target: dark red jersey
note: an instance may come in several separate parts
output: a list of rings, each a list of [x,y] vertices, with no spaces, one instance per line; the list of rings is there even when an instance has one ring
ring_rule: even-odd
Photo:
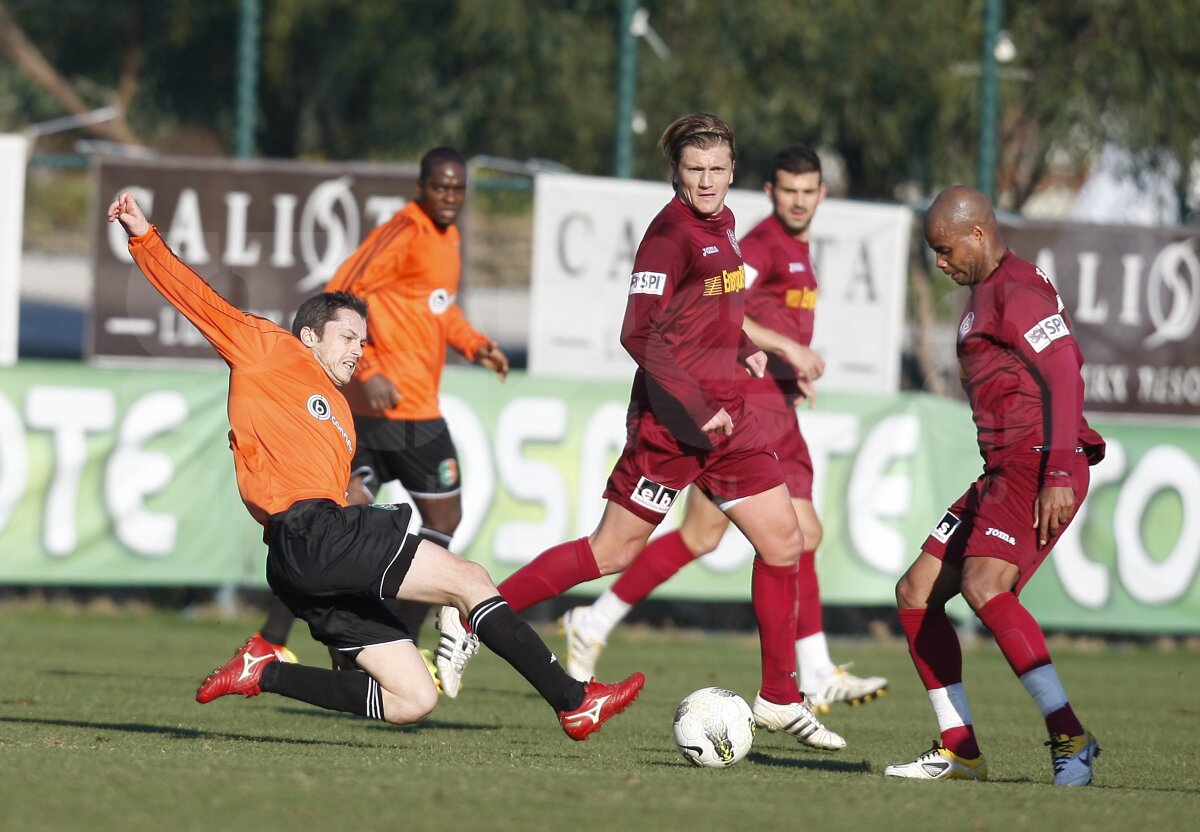
[[[737,388],[738,373],[745,373],[738,360],[758,350],[742,331],[746,275],[740,249],[734,234],[734,218],[728,207],[711,217],[699,217],[677,197],[669,202],[649,226],[636,254],[620,342],[638,364],[631,393],[630,416],[649,411],[681,442],[704,448],[711,444],[701,429],[722,407],[729,411],[742,404]]]
[[[813,334],[818,287],[807,241],[801,241],[790,235],[773,214],[763,220],[740,240],[746,267],[746,317],[805,346],[810,346]],[[790,364],[777,355],[769,353],[766,377],[774,380],[781,392],[793,402],[798,396],[796,372]],[[760,382],[752,386],[757,391],[764,387]]]
[[[974,287],[960,323],[957,349],[964,387],[973,412],[981,452],[989,466],[1006,455],[1038,449],[1048,452],[1045,476],[1048,484],[1064,484],[1076,449],[1082,445],[1092,459],[1102,455],[1103,441],[1087,424],[1082,414],[1083,384],[1080,369],[1083,359],[1063,311],[1063,303],[1051,283],[1035,266],[1006,252],[996,269],[982,282]]]

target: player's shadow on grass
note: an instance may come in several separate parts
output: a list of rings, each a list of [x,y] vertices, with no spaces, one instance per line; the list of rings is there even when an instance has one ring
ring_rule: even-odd
[[[839,759],[832,759],[827,756],[811,757],[781,756],[776,755],[753,750],[746,756],[747,760],[755,764],[775,767],[814,770],[845,773],[869,773],[872,769],[870,765],[865,759],[855,761]]]
[[[357,722],[369,728],[390,731],[402,730],[409,731],[418,731],[434,728],[448,728],[458,730],[471,730],[476,731],[497,729],[505,726],[494,724],[458,722],[433,718],[420,722],[407,725],[394,725],[376,720],[368,720],[361,716],[348,713],[288,707],[274,708],[278,713],[307,718],[344,720]]]
[[[113,678],[128,679],[132,672],[83,671],[62,669],[51,669],[43,672],[49,676],[84,678]],[[203,677],[198,675],[192,676],[156,674],[146,673],[139,669],[136,673],[139,679],[152,679],[164,681],[179,682],[184,681],[193,683],[197,686],[203,681]]]
[[[200,740],[209,739],[232,740],[293,745],[331,746],[351,748],[387,748],[391,746],[354,742],[344,742],[299,738],[292,736],[253,735],[242,733],[230,733],[201,729],[194,729],[138,723],[116,723],[53,719],[35,719],[16,717],[0,717],[0,723],[54,726],[139,734],[154,734],[181,740]]]

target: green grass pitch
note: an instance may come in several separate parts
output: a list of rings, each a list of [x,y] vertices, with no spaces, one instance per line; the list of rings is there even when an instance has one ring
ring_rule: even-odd
[[[677,753],[670,735],[676,703],[695,688],[719,683],[752,699],[757,682],[758,650],[755,637],[631,628],[617,632],[599,667],[607,680],[641,669],[649,679],[639,702],[583,744],[566,739],[548,708],[513,670],[485,650],[469,667],[461,697],[442,701],[427,723],[405,729],[317,709],[275,696],[227,697],[202,707],[193,701],[195,687],[211,668],[227,658],[259,621],[255,617],[217,623],[140,610],[118,615],[11,604],[0,611],[0,831],[225,830],[308,832],[318,830],[743,830],[1168,830],[1193,828],[1200,810],[1200,651],[1054,643],[1052,650],[1074,706],[1104,747],[1093,788],[1054,789],[1040,715],[987,638],[966,650],[966,681],[980,740],[992,771],[990,783],[920,783],[885,779],[882,768],[925,751],[936,731],[933,716],[901,641],[833,641],[834,659],[892,679],[889,696],[863,707],[838,707],[824,719],[850,742],[843,753],[816,752],[785,736],[759,731],[748,759],[727,770],[695,769]],[[324,665],[324,651],[304,634],[292,640],[302,661]],[[562,649],[560,638],[548,627],[542,630],[553,649]]]

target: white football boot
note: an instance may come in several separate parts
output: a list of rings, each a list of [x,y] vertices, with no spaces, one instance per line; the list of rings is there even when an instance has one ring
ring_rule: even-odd
[[[982,755],[973,759],[961,757],[935,742],[932,748],[921,755],[914,762],[888,766],[885,770],[885,776],[924,780],[963,780],[986,781],[988,777],[988,769],[986,761]]]
[[[442,691],[448,698],[456,698],[461,690],[462,678],[466,665],[479,649],[480,644],[477,636],[473,633],[468,633],[462,623],[459,611],[453,607],[446,606],[439,611],[436,621],[436,626],[440,632],[439,643],[435,653],[435,664]]]
[[[847,671],[853,665],[849,663],[837,667],[832,675],[820,689],[806,693],[806,698],[811,702],[813,713],[824,714],[829,712],[833,704],[843,702],[849,705],[857,705],[864,704],[886,695],[888,683],[887,679],[879,676],[859,677]]]
[[[588,607],[577,607],[565,612],[558,622],[559,630],[566,638],[567,649],[566,654],[566,669],[569,675],[579,681],[588,682],[595,676],[595,669],[598,658],[607,643],[585,633],[579,620],[586,612]]]
[[[808,701],[788,704],[776,704],[763,699],[761,695],[757,695],[752,710],[756,727],[764,728],[769,732],[783,731],[790,734],[803,744],[814,748],[826,750],[840,750],[846,746],[845,738],[825,728],[814,714]]]

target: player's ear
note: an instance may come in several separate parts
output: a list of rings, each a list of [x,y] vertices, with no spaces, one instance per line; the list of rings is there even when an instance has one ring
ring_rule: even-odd
[[[311,349],[320,340],[313,328],[305,325],[300,332],[300,339],[305,346]]]

